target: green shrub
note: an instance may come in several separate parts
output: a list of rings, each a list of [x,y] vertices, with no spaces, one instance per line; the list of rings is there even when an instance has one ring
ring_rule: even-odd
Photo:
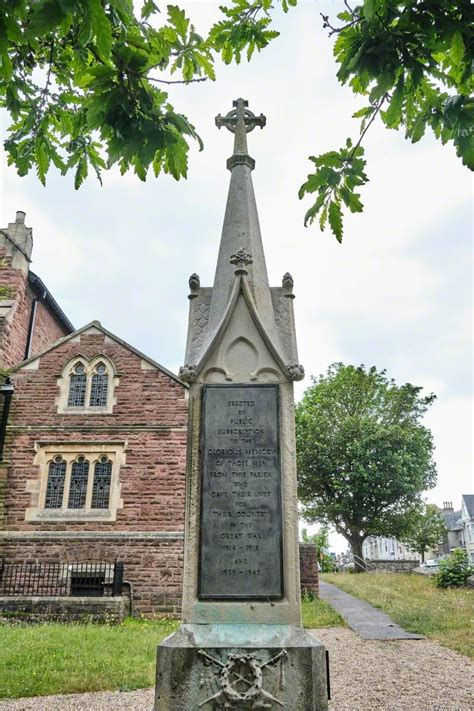
[[[466,552],[460,548],[454,550],[450,556],[445,559],[440,561],[439,566],[439,571],[435,577],[436,586],[444,588],[453,587],[458,587],[464,585],[468,577],[474,573],[474,569],[469,564],[469,560]]]

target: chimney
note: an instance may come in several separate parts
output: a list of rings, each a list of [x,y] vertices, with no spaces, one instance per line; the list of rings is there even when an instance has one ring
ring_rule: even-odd
[[[7,228],[0,229],[0,246],[6,247],[6,251],[12,260],[12,268],[22,270],[25,274],[28,272],[33,246],[32,228],[26,227],[25,222],[26,213],[22,210],[18,210],[15,217],[15,221],[8,224]]]
[[[454,512],[454,509],[451,501],[446,501],[448,502],[443,502],[443,511],[448,512]]]

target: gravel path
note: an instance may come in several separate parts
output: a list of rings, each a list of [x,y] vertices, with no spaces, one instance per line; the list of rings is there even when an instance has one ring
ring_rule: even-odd
[[[328,647],[330,654],[332,697],[329,711],[466,711],[471,708],[474,697],[474,664],[467,658],[427,640],[408,640],[386,641],[362,640],[349,629],[341,628],[315,630],[315,634]],[[0,701],[0,711],[151,711],[153,703],[153,689],[147,689],[128,693],[109,692]]]

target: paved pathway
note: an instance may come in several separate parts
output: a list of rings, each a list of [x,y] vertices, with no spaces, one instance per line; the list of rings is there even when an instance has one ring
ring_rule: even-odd
[[[393,621],[388,615],[366,602],[343,591],[336,586],[319,579],[319,597],[329,603],[343,618],[352,630],[358,634],[362,639],[373,640],[424,639],[422,635],[407,632]]]

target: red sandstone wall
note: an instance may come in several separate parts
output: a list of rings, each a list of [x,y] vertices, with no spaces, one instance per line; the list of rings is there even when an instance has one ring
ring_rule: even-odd
[[[11,257],[7,255],[6,248],[0,246],[0,257],[2,264],[0,271],[0,286],[10,287],[14,292],[11,298],[15,300],[13,320],[9,321],[2,319],[0,323],[0,366],[9,368],[23,359],[24,355],[31,306],[32,296],[27,287],[26,274],[20,270],[11,268]]]
[[[36,310],[35,323],[31,345],[30,356],[31,356],[44,350],[61,338],[65,336],[69,333],[57,320],[56,318],[46,306],[43,302],[39,301]]]
[[[27,275],[20,270],[11,268],[12,257],[8,256],[5,247],[0,247],[0,257],[2,264],[0,271],[0,286],[10,287],[13,291],[11,299],[15,301],[12,320],[0,319],[0,367],[12,367],[24,359],[28,331],[33,300],[34,296],[27,283]],[[51,345],[57,340],[67,334],[66,329],[59,323],[54,315],[43,303],[39,302],[37,308],[30,355],[41,351]]]
[[[318,571],[317,548],[315,544],[311,544],[299,543],[300,563],[300,570],[301,592],[309,592],[318,595],[319,591],[319,578]]]
[[[124,563],[124,579],[133,583],[135,612],[139,614],[162,613],[180,614],[182,587],[183,541],[179,539],[162,540],[108,539],[94,540],[25,540],[7,541],[2,552],[7,562],[54,562],[67,563],[95,561],[112,563],[116,560]]]
[[[15,390],[9,423],[13,439],[9,447],[11,456],[6,495],[6,528],[18,530],[111,530],[138,530],[181,531],[184,526],[184,506],[187,409],[184,386],[158,370],[142,369],[141,359],[123,346],[105,340],[102,335],[81,335],[80,343],[68,341],[41,357],[38,370],[23,370],[15,374]],[[31,505],[31,496],[26,490],[26,480],[38,478],[38,469],[33,463],[35,442],[68,442],[127,441],[126,464],[121,467],[120,476],[124,508],[118,510],[116,523],[79,522],[25,523],[25,509]],[[58,414],[55,402],[59,392],[57,380],[65,365],[78,354],[91,358],[99,354],[107,355],[115,365],[120,381],[115,390],[117,401],[112,414]]]

